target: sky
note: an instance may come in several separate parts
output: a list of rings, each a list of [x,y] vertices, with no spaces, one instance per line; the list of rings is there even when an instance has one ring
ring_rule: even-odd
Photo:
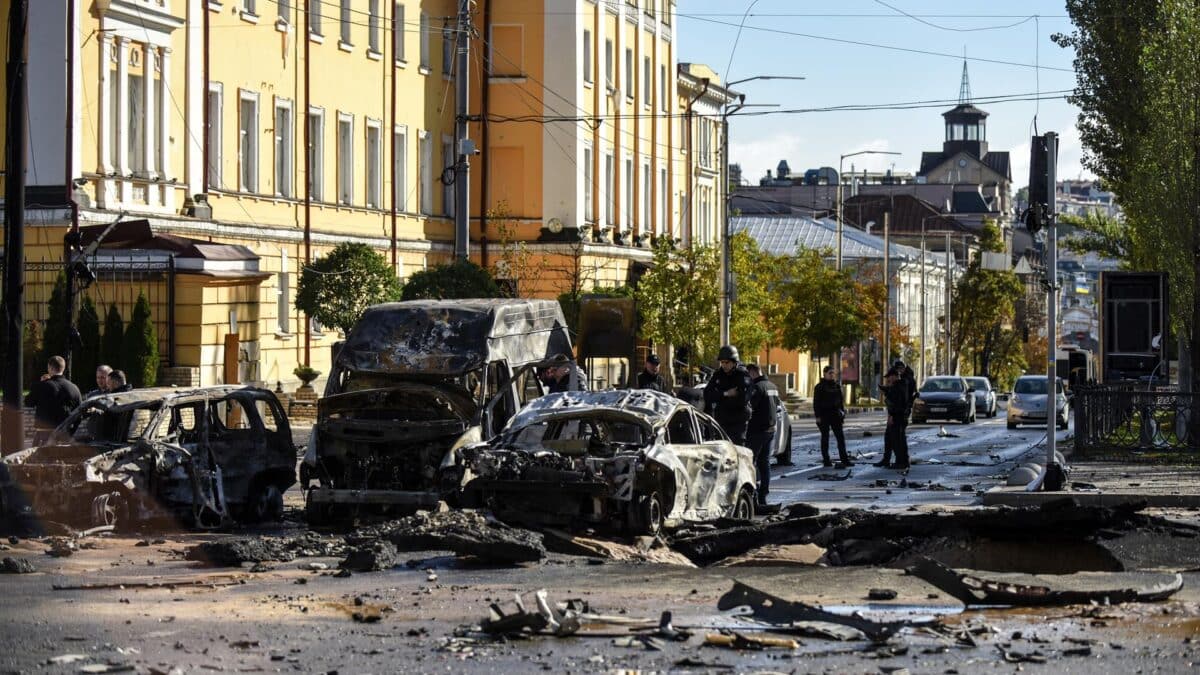
[[[786,158],[793,173],[824,166],[838,167],[840,156],[866,149],[892,151],[901,155],[863,155],[845,160],[844,169],[917,171],[922,151],[940,151],[945,133],[941,114],[958,103],[965,49],[971,93],[976,105],[989,113],[987,132],[990,151],[1010,151],[1014,191],[1028,183],[1029,141],[1035,126],[1038,134],[1056,130],[1060,136],[1058,178],[1094,177],[1081,167],[1081,147],[1075,124],[1078,110],[1063,98],[1075,85],[1073,53],[1054,44],[1052,34],[1070,32],[1072,25],[1061,0],[1007,0],[1003,3],[958,0],[678,0],[679,62],[706,63],[726,82],[763,75],[805,77],[800,81],[755,81],[733,86],[749,104],[778,104],[781,111],[841,106],[931,102],[929,108],[777,114],[730,118],[730,159],[742,166],[744,179],[754,183]],[[1044,100],[988,101],[986,97],[1034,99],[1039,91]],[[750,12],[734,49],[739,24],[748,8]],[[744,108],[757,114],[774,108]]]

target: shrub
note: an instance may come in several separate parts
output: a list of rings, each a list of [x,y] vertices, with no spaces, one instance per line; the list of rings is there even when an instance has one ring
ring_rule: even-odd
[[[122,362],[122,345],[124,338],[124,322],[115,303],[110,305],[105,318],[103,336],[101,342],[99,363],[108,365],[115,369],[124,369]]]
[[[91,385],[95,370],[98,365],[101,351],[101,333],[100,322],[96,306],[90,297],[84,296],[80,306],[77,322],[77,327],[80,338],[80,344],[73,354],[71,375],[74,382],[85,392],[92,389]]]
[[[144,293],[140,292],[134,308],[131,320],[125,332],[121,362],[131,385],[135,387],[152,387],[156,384],[159,359],[157,334],[151,318],[151,307]]]

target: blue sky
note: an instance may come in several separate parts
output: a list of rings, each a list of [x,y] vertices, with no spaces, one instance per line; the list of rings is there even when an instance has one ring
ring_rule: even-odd
[[[727,70],[741,17],[754,0],[680,0],[678,6],[679,61],[707,63],[726,81],[761,75],[801,75],[804,81],[755,81],[736,86],[749,103],[775,103],[786,109],[945,100],[949,103],[918,109],[811,113],[730,119],[730,158],[743,166],[745,177],[753,183],[786,157],[793,172],[821,166],[837,166],[840,155],[866,149],[897,151],[901,156],[861,156],[846,160],[845,167],[916,171],[922,151],[940,150],[943,139],[942,113],[957,103],[965,49],[973,98],[1004,96],[1026,98],[1074,88],[1073,53],[1054,45],[1049,36],[1072,29],[1061,1],[1009,0],[1003,3],[957,0],[756,0]],[[1011,151],[1014,190],[1028,182],[1028,151],[1035,113],[1038,132],[1056,131],[1060,133],[1059,178],[1092,176],[1080,167],[1081,148],[1074,125],[1078,110],[1061,98],[1051,100],[975,103],[988,112],[989,149]],[[847,40],[948,55],[940,56],[834,41]]]

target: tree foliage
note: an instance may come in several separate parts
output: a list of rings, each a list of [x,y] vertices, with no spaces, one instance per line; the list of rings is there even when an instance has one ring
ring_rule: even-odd
[[[491,298],[502,297],[501,291],[491,274],[484,268],[468,260],[459,260],[452,263],[435,266],[411,275],[401,293],[402,300],[429,299],[448,299]]]
[[[41,351],[38,358],[39,368],[43,371],[49,358],[56,355],[66,358],[68,328],[67,291],[65,272],[60,272],[56,279],[46,308],[47,317],[43,324],[43,338]]]
[[[661,237],[654,243],[653,266],[640,280],[635,295],[641,320],[641,337],[657,344],[670,344],[688,349],[694,363],[703,363],[715,358],[720,334],[719,317],[720,296],[719,285],[719,253],[715,247],[697,246],[675,249],[667,237]]]
[[[386,259],[365,243],[341,243],[326,255],[318,258],[303,270],[300,276],[294,307],[326,326],[336,328],[345,333],[351,329],[368,306],[396,300],[401,296],[400,282]]]
[[[634,298],[634,290],[628,286],[622,285],[620,286],[598,286],[586,292],[578,289],[569,290],[560,294],[557,299],[562,309],[569,331],[573,338],[578,334],[580,326],[581,307],[584,297]]]
[[[119,310],[115,303],[111,303],[107,312],[104,323],[104,331],[101,339],[100,358],[99,364],[107,365],[115,369],[124,369],[121,363],[122,353],[122,343],[124,339],[124,323]]]
[[[85,295],[81,302],[76,325],[80,338],[80,347],[74,354],[72,365],[72,377],[75,382],[82,390],[86,391],[91,389],[90,383],[94,377],[94,373],[98,365],[101,351],[101,338],[100,319],[95,305],[90,296]]]
[[[1103,257],[1120,261],[1127,266],[1132,253],[1131,233],[1125,222],[1121,219],[1092,210],[1083,216],[1063,214],[1058,217],[1060,243],[1070,251],[1081,254],[1095,253]]]
[[[1018,358],[1019,346],[1013,335],[1016,304],[1024,293],[1024,287],[1013,272],[982,269],[982,254],[970,262],[967,269],[954,288],[952,311],[953,338],[957,358],[965,361],[965,365],[978,364],[978,368],[966,368],[984,376],[990,376],[993,362],[999,360],[1005,365]],[[986,220],[980,235],[981,250],[985,252],[1003,252],[1005,247],[1001,232],[995,222]]]
[[[843,346],[851,345],[866,337],[870,330],[866,307],[857,296],[859,288],[851,268],[836,269],[826,261],[826,252],[810,249],[800,249],[796,255],[776,258],[775,264],[778,274],[772,306],[768,313],[768,324],[777,335],[777,343],[787,349],[824,355],[837,354]]]
[[[128,383],[135,387],[151,387],[156,384],[159,364],[158,339],[156,330],[151,317],[151,306],[144,292],[139,292],[122,344],[122,355],[121,364],[126,372]]]
[[[731,263],[734,281],[734,300],[732,304],[730,327],[731,340],[747,358],[760,353],[770,342],[772,334],[764,319],[772,300],[771,288],[775,285],[778,272],[774,256],[759,249],[756,241],[745,230],[731,235],[730,242]]]

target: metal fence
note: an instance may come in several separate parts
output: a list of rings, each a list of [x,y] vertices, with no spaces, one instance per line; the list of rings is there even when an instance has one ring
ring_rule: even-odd
[[[1118,455],[1127,459],[1131,453],[1156,456],[1173,454],[1200,457],[1199,438],[1194,420],[1200,420],[1200,395],[1173,390],[1110,386],[1077,387],[1074,396],[1075,434],[1075,456],[1095,458]]]

